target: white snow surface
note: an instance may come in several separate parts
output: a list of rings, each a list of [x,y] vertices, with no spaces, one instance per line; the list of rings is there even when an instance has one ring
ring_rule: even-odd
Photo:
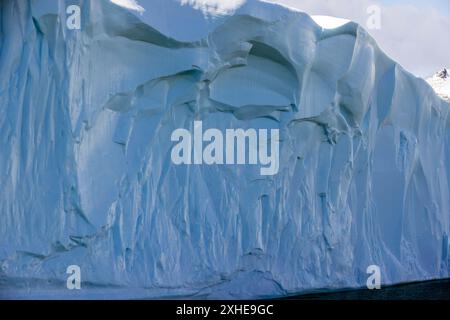
[[[135,1],[137,0],[110,0],[111,2],[123,7],[127,9],[134,10],[138,12],[143,12],[146,10],[141,6]]]
[[[318,24],[324,28],[329,29],[334,29],[342,26],[350,22],[350,20],[336,17],[321,15],[312,15],[311,18]]]
[[[427,80],[427,81],[433,88],[438,95],[445,100],[449,101],[450,103],[450,75],[445,78],[439,77],[437,74],[432,77],[428,79]],[[450,70],[450,67],[445,69]]]
[[[80,30],[67,30],[65,10],[73,1],[6,1],[0,7],[0,136],[2,148],[0,162],[0,298],[158,298],[162,297],[251,298],[283,296],[311,290],[366,286],[368,265],[379,265],[383,284],[449,277],[448,237],[449,231],[450,134],[449,103],[439,98],[425,81],[413,76],[384,54],[364,29],[352,21],[332,29],[321,28],[307,14],[262,1],[247,1],[230,14],[212,15],[176,0],[142,0],[134,2],[146,11],[129,10],[106,0],[81,1],[82,21]],[[170,163],[171,133],[177,128],[191,129],[195,120],[202,120],[204,128],[263,128],[280,130],[280,169],[276,176],[260,176],[258,166],[178,166]],[[79,265],[83,290],[66,290],[67,266]]]

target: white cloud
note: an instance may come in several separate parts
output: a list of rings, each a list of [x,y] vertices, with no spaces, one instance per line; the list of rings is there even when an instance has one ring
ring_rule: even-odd
[[[246,2],[246,0],[180,0],[182,5],[190,5],[199,10],[201,10],[205,13],[210,14],[228,14],[232,12],[238,8]]]
[[[435,8],[425,5],[418,7],[406,4],[381,4],[376,0],[265,0],[272,2],[282,3],[314,15],[326,15],[345,18],[358,22],[365,27],[368,19],[367,8],[375,3],[381,7],[381,30],[368,30],[377,41],[382,49],[392,58],[403,66],[409,71],[419,76],[426,77],[439,70],[444,66],[450,65],[450,43],[449,39],[450,27],[450,19]]]
[[[122,7],[132,10],[137,11],[141,13],[145,11],[145,9],[141,6],[140,6],[136,0],[110,0],[111,2],[116,4]]]

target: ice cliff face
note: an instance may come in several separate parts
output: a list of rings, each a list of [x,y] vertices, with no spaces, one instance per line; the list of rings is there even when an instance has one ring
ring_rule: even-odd
[[[322,29],[306,14],[258,1],[248,1],[231,15],[213,16],[172,1],[138,1],[146,13],[134,13],[107,1],[81,1],[81,30],[68,30],[66,8],[74,1],[1,1],[0,5],[0,140],[0,297],[147,297],[192,296],[213,298],[281,296],[311,289],[365,286],[367,266],[375,264],[381,267],[382,284],[446,277],[450,274],[448,252],[450,159],[449,104],[437,97],[427,82],[414,77],[386,56],[367,33],[355,23],[348,23],[336,29]],[[275,176],[261,176],[257,167],[249,165],[174,165],[171,161],[171,133],[178,128],[192,129],[195,119],[210,128],[251,128],[280,129],[280,168]],[[82,290],[66,290],[67,266],[78,265],[81,271]]]

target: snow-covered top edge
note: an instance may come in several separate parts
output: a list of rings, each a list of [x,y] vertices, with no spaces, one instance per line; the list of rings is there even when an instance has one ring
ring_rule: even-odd
[[[312,15],[311,18],[320,26],[326,29],[334,29],[342,26],[350,22],[350,20],[331,16],[319,15]]]
[[[446,100],[450,102],[450,68],[445,68],[441,71],[436,73],[433,77],[429,78],[426,80],[431,86],[433,88],[437,95]],[[447,75],[444,75],[444,70],[447,70]]]
[[[113,3],[124,8],[135,11],[141,13],[145,11],[146,11],[145,8],[138,4],[139,3],[135,0],[109,0]]]

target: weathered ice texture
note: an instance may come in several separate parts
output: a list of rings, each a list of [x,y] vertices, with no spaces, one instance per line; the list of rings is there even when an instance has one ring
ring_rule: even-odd
[[[251,298],[281,296],[308,290],[365,286],[369,264],[381,267],[382,284],[449,277],[448,236],[449,232],[450,132],[449,104],[438,97],[426,82],[413,76],[385,55],[363,28],[351,22],[335,29],[323,29],[306,14],[259,1],[249,1],[228,15],[213,16],[172,0],[146,0],[138,2],[146,11],[140,15],[105,0],[77,1],[81,9],[81,30],[68,30],[66,8],[75,1],[2,0],[0,10],[0,298],[161,297]],[[192,129],[195,120],[202,120],[204,128],[280,129],[280,169],[275,176],[262,176],[256,165],[174,165],[171,161],[171,133],[178,128]],[[67,266],[78,265],[81,269],[82,290],[66,289]]]

